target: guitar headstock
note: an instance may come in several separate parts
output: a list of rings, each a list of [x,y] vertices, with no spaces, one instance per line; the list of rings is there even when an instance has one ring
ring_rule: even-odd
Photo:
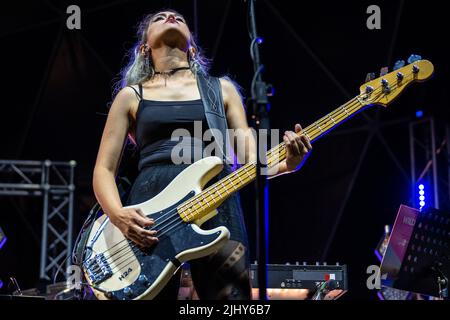
[[[396,70],[369,81],[360,87],[361,94],[359,98],[360,102],[366,105],[380,105],[385,107],[401,94],[408,85],[414,82],[421,82],[427,80],[432,76],[434,69],[433,64],[429,61],[423,60],[418,56],[411,56],[408,65],[404,65],[404,62],[398,62],[396,65]]]

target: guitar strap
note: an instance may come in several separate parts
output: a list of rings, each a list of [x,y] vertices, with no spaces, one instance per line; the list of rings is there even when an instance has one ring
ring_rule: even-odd
[[[229,159],[226,152],[227,148],[228,136],[227,128],[228,129],[224,105],[221,86],[219,78],[206,75],[198,71],[197,76],[197,83],[203,104],[206,118],[209,127],[217,147],[216,151],[220,153],[215,155],[219,157],[226,163],[233,163],[226,160],[231,160]]]
[[[219,78],[210,76],[197,71],[196,77],[197,83],[204,109],[206,119],[209,127],[212,135],[216,144],[218,153],[216,156],[221,157],[224,162],[224,169],[221,174],[226,174],[230,172],[230,168],[227,164],[229,159],[226,153],[226,146],[228,137],[227,124],[221,86]],[[75,265],[81,266],[83,262],[83,253],[88,240],[89,235],[94,223],[99,215],[103,213],[100,206],[97,202],[90,212],[85,222],[75,243],[71,261]],[[118,176],[116,181],[122,201],[126,200],[129,191],[131,187],[130,181],[125,177]]]

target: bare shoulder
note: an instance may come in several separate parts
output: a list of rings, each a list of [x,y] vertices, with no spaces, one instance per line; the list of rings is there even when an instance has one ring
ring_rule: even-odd
[[[237,84],[227,77],[221,77],[220,80],[221,85],[223,93],[225,94],[229,94],[238,93],[238,91]]]
[[[114,108],[119,109],[123,112],[130,113],[128,112],[134,113],[132,112],[136,109],[138,102],[138,97],[136,91],[129,87],[123,87],[117,94],[114,99],[114,102],[111,108]]]
[[[237,103],[241,103],[242,102],[242,98],[238,85],[228,77],[221,77],[220,80],[222,91],[224,102],[226,106],[230,104]]]
[[[119,91],[116,96],[116,99],[118,99],[126,101],[131,101],[136,100],[138,91],[137,86],[131,86],[136,89],[134,91],[130,86],[126,86]]]

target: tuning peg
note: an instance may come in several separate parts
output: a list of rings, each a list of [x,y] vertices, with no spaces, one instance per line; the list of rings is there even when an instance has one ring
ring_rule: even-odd
[[[369,95],[374,91],[374,88],[371,86],[366,86],[365,91],[366,94]]]
[[[422,58],[420,55],[413,55],[415,54],[411,55],[408,59],[408,63],[410,64],[423,59]]]
[[[393,69],[394,71],[399,69],[405,66],[405,62],[404,60],[400,60],[396,62]]]
[[[376,77],[375,73],[369,73],[366,75],[366,79],[365,82],[369,82],[375,79]]]
[[[389,84],[388,80],[384,79],[383,80],[382,78],[381,83],[383,90],[382,88],[383,93],[387,94],[390,93],[391,90]]]
[[[389,68],[387,67],[383,67],[382,69],[381,67],[380,73],[380,77],[382,77],[388,73],[389,72]]]

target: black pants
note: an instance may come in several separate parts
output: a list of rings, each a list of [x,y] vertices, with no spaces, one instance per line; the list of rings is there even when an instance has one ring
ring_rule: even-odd
[[[251,288],[249,278],[249,270],[245,261],[246,248],[240,243],[230,239],[218,252],[209,256],[200,259],[192,260],[189,263],[193,282],[196,293],[200,300],[251,300]],[[173,300],[177,299],[180,286],[180,272],[177,272],[166,286],[158,295],[154,300]]]
[[[249,266],[248,241],[239,196],[235,193],[218,208],[218,214],[202,225],[202,229],[210,229],[220,226],[226,226],[230,232],[230,240],[218,251],[206,257],[190,261],[191,275],[195,289],[199,298],[209,300],[220,300],[251,299],[251,289],[249,277]],[[130,205],[144,202],[160,193],[187,165],[159,164],[141,169],[131,189],[126,205]],[[177,273],[155,299],[168,299],[173,300],[177,298],[180,284],[180,273]],[[224,172],[214,179],[211,183],[229,173],[229,167],[225,167]]]

